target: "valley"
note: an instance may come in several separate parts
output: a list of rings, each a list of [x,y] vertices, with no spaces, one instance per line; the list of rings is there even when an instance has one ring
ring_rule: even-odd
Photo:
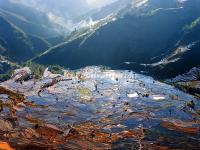
[[[168,150],[172,149],[199,150],[200,130],[200,17],[200,0],[194,0],[80,0],[62,0],[58,1],[52,0],[0,0],[0,149],[7,150],[14,150],[39,149],[43,150],[84,149],[101,149]]]

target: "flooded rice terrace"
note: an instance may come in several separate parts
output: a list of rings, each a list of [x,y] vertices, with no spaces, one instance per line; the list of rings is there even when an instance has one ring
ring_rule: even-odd
[[[23,69],[11,79],[0,84],[0,140],[0,144],[8,149],[56,149],[81,149],[130,149],[134,150],[149,149],[155,150],[180,149],[195,150],[200,148],[200,101],[192,96],[181,91],[169,85],[153,80],[153,78],[138,74],[131,71],[108,70],[98,67],[88,67],[75,71],[66,71],[65,76],[53,74],[46,70],[42,79],[31,79],[20,82],[21,78],[28,73],[23,73]]]

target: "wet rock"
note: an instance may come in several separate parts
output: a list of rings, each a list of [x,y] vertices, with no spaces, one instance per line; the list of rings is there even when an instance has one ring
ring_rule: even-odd
[[[62,75],[56,74],[54,74],[49,71],[49,68],[47,68],[44,70],[43,77],[44,78],[54,78],[60,76]]]
[[[130,144],[136,143],[135,149],[140,148],[144,139],[146,144],[160,133],[164,138],[171,137],[179,139],[177,135],[170,134],[165,134],[166,129],[156,127],[161,125],[166,128],[175,131],[180,132],[184,135],[182,139],[188,140],[188,134],[195,140],[198,127],[199,117],[197,112],[200,108],[200,104],[199,100],[190,95],[180,91],[169,85],[156,81],[149,77],[126,71],[108,70],[102,70],[97,67],[88,67],[77,71],[72,71],[72,81],[67,80],[70,78],[63,76],[46,76],[40,79],[35,80],[29,80],[21,84],[12,80],[0,83],[0,93],[4,109],[1,113],[3,120],[10,122],[12,126],[4,131],[0,131],[0,138],[9,139],[16,148],[23,149],[32,147],[36,149],[93,149],[97,148],[106,149],[105,148],[112,149],[113,143],[117,143],[127,150]],[[4,116],[14,116],[17,120],[8,119]],[[152,135],[145,132],[143,125],[147,132],[152,132]],[[38,90],[41,90],[40,96],[37,95]],[[184,107],[191,111],[184,111]],[[162,146],[154,142],[157,147]],[[116,82],[116,77],[121,82]],[[168,141],[173,143],[173,139]],[[85,79],[80,81],[82,77]],[[194,143],[190,141],[189,144]]]
[[[33,138],[39,138],[40,137],[38,133],[37,134],[36,130],[29,128],[25,130],[22,136],[28,138],[28,139]]]
[[[124,102],[124,105],[129,105],[129,102]]]
[[[198,134],[199,130],[199,128],[197,124],[193,122],[186,122],[179,120],[174,120],[164,119],[162,125],[164,127],[170,130],[173,130],[181,132],[196,134]]]
[[[197,110],[197,114],[200,115],[200,110]]]
[[[171,95],[171,97],[170,95],[171,99],[176,100],[180,100],[180,98],[176,95]]]
[[[0,118],[0,131],[11,131],[13,128],[13,124],[11,122],[4,119]]]
[[[79,132],[74,128],[68,125],[67,129],[65,129],[63,136],[69,138],[70,137],[79,135]]]
[[[50,124],[40,125],[36,124],[34,128],[35,128],[35,130],[40,136],[44,136],[50,138],[55,138],[55,137],[64,133],[64,131],[55,126]]]
[[[92,95],[91,91],[87,88],[79,88],[79,90],[80,94],[90,96]]]
[[[68,81],[72,79],[67,79],[63,77],[59,76],[57,76],[55,77],[51,79],[50,79],[44,83],[38,88],[40,89],[37,89],[37,92],[38,96],[42,97],[41,94],[44,90],[53,86],[62,81]]]
[[[15,99],[19,101],[21,101],[25,100],[24,95],[16,92],[8,89],[4,87],[0,86],[0,94],[5,94],[9,96],[9,98],[11,98]]]
[[[12,76],[12,79],[17,82],[19,82],[29,79],[30,75],[31,75],[31,71],[30,68],[26,67],[25,67],[21,69],[14,70],[14,72]]]
[[[193,109],[195,109],[195,105],[194,101],[191,101],[187,103],[187,106]]]
[[[0,99],[0,112],[3,111],[3,103]]]

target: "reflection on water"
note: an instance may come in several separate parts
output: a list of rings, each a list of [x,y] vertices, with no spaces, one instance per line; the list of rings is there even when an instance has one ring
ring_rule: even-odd
[[[48,84],[55,80],[48,76],[45,78],[35,81],[32,79],[23,83],[16,83],[11,80],[1,83],[1,100],[3,108],[1,112],[0,120],[3,124],[0,128],[0,140],[9,143],[14,148],[54,149],[173,149],[197,149],[200,147],[199,124],[199,116],[200,102],[193,97],[178,90],[171,86],[156,81],[149,77],[141,75],[128,71],[115,71],[107,70],[97,67],[88,67],[75,72],[70,75],[70,80],[62,80],[69,77],[69,73],[61,77],[59,75],[59,81],[54,84]],[[19,92],[24,94],[25,96],[18,94]]]

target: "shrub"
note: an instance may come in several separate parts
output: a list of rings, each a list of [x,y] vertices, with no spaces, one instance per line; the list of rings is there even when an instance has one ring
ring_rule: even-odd
[[[28,67],[29,67],[32,72],[32,74],[36,77],[34,78],[38,78],[42,77],[46,67],[43,65],[38,64],[31,61],[28,62],[24,65]]]

